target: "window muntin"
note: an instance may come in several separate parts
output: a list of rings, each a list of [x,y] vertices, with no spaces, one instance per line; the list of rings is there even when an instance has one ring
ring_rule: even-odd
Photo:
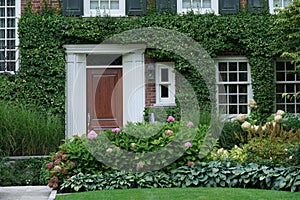
[[[217,69],[218,73],[217,76],[217,80],[218,88],[217,86],[218,96],[217,94],[218,100],[217,104],[219,110],[223,113],[234,115],[242,113],[247,114],[250,112],[248,108],[248,100],[252,97],[252,93],[250,81],[250,67],[246,59],[242,59],[232,60],[225,59],[223,60],[218,60],[217,65]]]
[[[295,72],[295,64],[293,64],[289,61],[276,61],[275,64],[275,70],[276,92],[276,110],[280,109],[292,113],[300,113],[300,99],[282,97],[282,93],[286,93],[292,96],[295,93],[300,91],[300,74]]]
[[[20,0],[0,0],[0,73],[7,72],[14,72],[18,70],[19,66],[19,54],[18,49],[17,24],[18,18],[20,14]]]
[[[173,71],[173,63],[156,63],[156,104],[154,105],[171,106],[175,105],[175,74]]]
[[[113,16],[117,17],[120,16],[125,16],[125,0],[87,0],[89,1],[84,1],[84,16],[88,17],[93,16]]]

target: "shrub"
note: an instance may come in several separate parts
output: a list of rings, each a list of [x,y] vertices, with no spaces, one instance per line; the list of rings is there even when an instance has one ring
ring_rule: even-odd
[[[282,121],[282,125],[284,129],[284,130],[288,131],[292,129],[296,131],[299,129],[300,129],[300,115],[298,114],[290,113],[286,113],[285,116],[285,120]]]
[[[45,180],[43,178],[42,169],[44,165],[47,160],[46,158],[34,158],[15,160],[10,160],[7,158],[0,158],[0,186],[5,186],[26,185],[42,185],[46,184]]]
[[[225,122],[222,130],[221,135],[219,139],[219,144],[221,148],[228,149],[228,150],[233,148],[235,145],[239,145],[245,143],[247,143],[247,132],[242,130],[241,126],[237,121],[234,121],[230,122]]]
[[[37,155],[49,155],[49,153],[56,150],[64,136],[64,127],[61,118],[57,116],[43,114],[36,111],[27,109],[21,105],[12,105],[5,102],[0,101],[0,156],[14,156]]]

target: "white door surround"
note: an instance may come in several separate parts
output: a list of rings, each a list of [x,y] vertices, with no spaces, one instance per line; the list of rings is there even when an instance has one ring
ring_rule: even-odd
[[[86,133],[87,114],[86,111],[86,57],[90,54],[121,54],[123,57],[123,63],[122,67],[123,75],[122,79],[123,87],[123,125],[130,121],[133,122],[143,122],[143,113],[145,105],[145,78],[144,55],[145,45],[135,44],[122,45],[116,44],[101,44],[99,45],[64,45],[66,52],[66,131],[66,138],[70,138],[74,135],[81,135]]]

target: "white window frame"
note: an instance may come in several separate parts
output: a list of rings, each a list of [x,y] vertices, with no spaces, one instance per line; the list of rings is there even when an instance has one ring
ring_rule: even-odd
[[[275,94],[275,110],[281,109],[287,112],[293,113],[297,113],[297,106],[299,106],[300,108],[300,99],[297,99],[293,97],[291,100],[286,99],[288,98],[283,98],[281,97],[282,93],[288,92],[287,91],[287,85],[293,85],[294,92],[287,93],[292,96],[295,93],[299,91],[300,91],[297,87],[297,85],[300,86],[300,75],[298,78],[296,74],[294,76],[294,80],[288,80],[287,72],[286,67],[287,63],[289,63],[292,61],[288,60],[283,60],[279,59],[274,62],[275,80],[276,87]],[[285,81],[277,81],[277,72],[285,73],[284,74]],[[277,70],[276,65],[279,62],[283,62],[284,64],[284,70]],[[283,85],[284,89],[284,91],[277,92],[277,86],[279,85]],[[291,111],[287,109],[288,107],[289,106],[293,106],[294,112],[289,112]],[[278,98],[280,98],[282,102],[278,102]],[[291,64],[295,66],[297,65],[295,64]]]
[[[170,62],[158,62],[160,63],[155,63],[155,73],[156,97],[156,102],[154,106],[176,106],[175,101],[175,78],[174,67],[174,63]],[[161,95],[160,85],[168,85],[168,92],[169,90],[168,98],[162,98]],[[161,69],[168,69],[168,75],[169,81],[167,82],[161,82]]]
[[[107,16],[116,17],[125,16],[125,6],[126,8],[125,0],[119,0],[119,9],[90,9],[90,0],[84,0],[84,17],[90,17],[103,16]]]
[[[4,51],[5,55],[5,59],[0,61],[5,62],[5,69],[4,71],[0,71],[0,74],[4,73],[8,73],[13,74],[18,71],[20,66],[19,52],[18,45],[19,47],[18,28],[18,22],[20,18],[21,14],[21,0],[15,0],[15,5],[13,6],[8,6],[15,9],[15,16],[13,17],[8,17],[6,11],[6,9],[8,8],[7,4],[6,6],[7,2],[6,0],[4,6],[1,6],[1,8],[5,8],[5,16],[0,18],[3,19],[4,19],[5,23],[6,23],[4,27],[0,27],[1,30],[4,30],[5,34],[4,40],[5,44],[5,45],[4,49],[0,49],[0,51]],[[6,47],[7,45],[8,39],[14,39],[15,41],[15,48],[13,49],[9,49],[10,51],[14,51],[15,53],[15,59],[9,61],[15,62],[15,67],[14,71],[8,71],[7,68],[7,59],[6,61],[7,55],[7,51]],[[7,19],[12,19],[14,18],[15,20],[15,26],[13,27],[7,27]],[[7,33],[7,31],[10,29],[15,30],[15,37],[13,38],[8,38]]]
[[[226,85],[247,85],[247,102],[245,103],[240,103],[238,97],[237,99],[237,103],[231,105],[237,105],[235,106],[244,105],[248,105],[249,99],[253,98],[252,86],[251,81],[251,68],[249,64],[249,60],[245,57],[218,57],[215,61],[216,70],[217,90],[217,109],[220,113],[220,106],[222,105],[226,107],[226,118],[232,118],[238,115],[239,114],[250,114],[250,110],[248,106],[247,107],[247,113],[241,113],[229,114],[229,106],[232,104],[229,104],[229,95],[227,94],[230,94],[228,90],[223,94],[226,94],[226,102],[222,104],[219,101],[219,96],[220,92],[219,90],[219,86]],[[229,62],[238,62],[236,63],[242,62],[246,62],[247,64],[247,81],[240,82],[240,81],[233,82],[229,82],[229,78],[228,73],[229,75],[229,69],[227,69],[227,81],[220,81],[219,63],[220,63],[225,61],[228,65]],[[231,94],[236,94],[238,96],[240,95],[238,90],[237,93],[233,93]],[[237,74],[239,74],[239,70],[235,72],[237,72]]]
[[[218,14],[219,7],[218,2],[218,0],[211,0],[211,8],[183,8],[182,0],[177,0],[177,11],[179,14],[184,13],[186,13],[192,11],[197,14],[213,13]],[[203,4],[203,0],[201,0],[201,5]]]
[[[284,1],[288,1],[286,0],[281,0],[282,2],[282,6],[278,7],[277,8],[275,4],[274,6],[274,0],[269,0],[269,5],[270,13],[272,14],[276,14],[276,12],[277,14],[276,9],[282,9],[286,6],[284,6]]]

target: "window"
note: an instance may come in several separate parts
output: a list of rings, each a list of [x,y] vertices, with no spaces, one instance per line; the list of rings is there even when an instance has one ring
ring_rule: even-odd
[[[235,59],[217,59],[217,85],[218,85],[217,89],[218,95],[217,93],[218,103],[218,109],[227,114],[233,114],[233,115],[242,113],[247,114],[250,112],[248,108],[248,100],[253,97],[250,82],[250,67],[248,63],[247,59],[241,58],[237,58]]]
[[[163,106],[175,106],[175,74],[173,71],[173,64],[171,63],[156,63],[156,104],[154,105]]]
[[[84,1],[84,16],[88,17],[93,16],[125,16],[125,0],[86,0],[88,1]]]
[[[296,73],[295,72],[295,65],[288,61],[279,61],[275,62],[275,66],[276,88],[276,110],[281,109],[287,112],[294,113],[300,113],[300,99],[291,98],[291,99],[282,97],[282,94],[285,93],[292,95],[300,91],[300,75]]]
[[[274,9],[284,8],[285,7],[291,4],[292,2],[292,0],[269,0],[270,10],[271,13],[275,13]]]
[[[193,10],[196,13],[203,14],[209,12],[219,13],[218,12],[218,3],[217,1],[209,0],[178,0],[178,11],[179,13],[186,12]]]
[[[19,54],[18,49],[17,28],[17,24],[18,18],[20,14],[20,1],[16,0],[0,0],[0,73],[8,72],[12,73],[18,70],[19,64]]]

